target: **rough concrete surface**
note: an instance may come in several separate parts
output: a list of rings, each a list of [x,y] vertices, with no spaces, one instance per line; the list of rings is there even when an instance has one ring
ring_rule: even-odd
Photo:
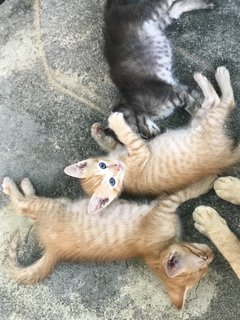
[[[58,0],[6,0],[0,6],[0,179],[7,174],[18,181],[25,176],[31,177],[40,195],[50,196],[67,195],[73,197],[81,193],[77,180],[69,178],[63,174],[63,168],[72,162],[100,152],[90,136],[89,127],[95,121],[106,121],[106,116],[110,113],[111,104],[119,95],[110,80],[103,56],[102,17],[104,0],[74,0],[68,1]],[[15,284],[8,278],[4,263],[9,237],[15,228],[20,227],[22,231],[22,247],[19,253],[22,261],[27,264],[37,259],[38,254],[32,230],[26,221],[17,217],[6,207],[8,201],[1,191],[0,232],[0,315],[1,320],[54,319],[81,319],[85,320],[104,319],[162,319],[166,320],[183,319],[195,320],[199,319],[240,320],[240,283],[226,262],[210,243],[217,254],[208,275],[188,296],[185,310],[177,312],[171,305],[161,283],[140,261],[116,262],[105,264],[60,264],[48,279],[41,284],[30,287]],[[214,10],[187,14],[168,30],[169,37],[172,41],[175,58],[175,73],[181,82],[196,88],[192,78],[193,71],[200,70],[212,79],[216,66],[225,65],[230,69],[236,100],[240,103],[240,59],[239,50],[240,28],[240,0],[215,0],[216,6]],[[184,240],[209,242],[194,229],[191,214],[196,205],[202,204],[211,205],[217,209],[228,222],[233,231],[240,236],[240,208],[218,199],[213,191],[207,195],[182,205],[178,211],[184,225]],[[240,106],[228,121],[229,133],[239,138]],[[181,125],[187,121],[187,115],[182,113],[165,122],[166,126]],[[239,168],[230,172],[240,178]]]

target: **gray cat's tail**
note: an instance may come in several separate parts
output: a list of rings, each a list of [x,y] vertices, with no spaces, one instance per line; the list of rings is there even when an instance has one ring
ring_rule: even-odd
[[[52,256],[45,252],[41,258],[30,266],[26,266],[21,265],[18,259],[17,250],[18,245],[19,233],[15,233],[10,243],[8,257],[8,262],[9,272],[15,281],[25,284],[32,284],[44,280],[53,270],[57,262]]]

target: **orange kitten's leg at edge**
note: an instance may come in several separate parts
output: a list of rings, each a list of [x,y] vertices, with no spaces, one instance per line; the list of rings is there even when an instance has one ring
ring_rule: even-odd
[[[150,152],[148,147],[138,134],[134,133],[130,127],[129,127],[124,118],[123,114],[119,112],[115,112],[108,118],[109,126],[109,128],[113,130],[117,136],[120,141],[125,145],[128,151],[129,156],[133,156],[138,157],[138,160],[140,160],[139,157],[146,163],[150,155]]]
[[[240,205],[240,180],[237,178],[229,176],[230,177],[222,177],[217,179],[214,184],[214,189],[217,195],[221,198],[234,204],[239,205]]]
[[[193,214],[193,218],[195,221],[194,225],[197,230],[209,238],[215,245],[221,253],[226,259],[229,263],[236,274],[240,279],[240,242],[237,238],[231,231],[228,227],[226,221],[222,218],[220,216],[217,211],[210,207],[204,206],[199,206],[194,210]]]

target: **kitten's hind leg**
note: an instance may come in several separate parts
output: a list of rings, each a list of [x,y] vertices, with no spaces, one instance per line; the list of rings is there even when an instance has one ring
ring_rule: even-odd
[[[221,98],[222,102],[227,104],[229,106],[234,107],[235,105],[233,89],[232,89],[229,71],[224,67],[222,66],[223,67],[218,67],[216,72],[215,77],[217,81],[221,91],[222,96]]]
[[[35,190],[30,180],[31,179],[25,178],[21,181],[20,186],[23,192],[26,196],[34,196],[35,194]]]
[[[200,9],[204,9],[213,8],[214,5],[213,4],[208,2],[209,1],[201,0],[179,0],[181,1],[176,1],[172,6],[169,11],[169,15],[171,19],[179,19],[180,17],[183,13],[191,11]]]
[[[195,114],[191,123],[191,127],[194,128],[198,126],[202,119],[204,119],[208,111],[220,103],[220,99],[211,83],[209,82],[207,78],[200,73],[194,73],[194,78],[197,83],[201,89],[203,93],[204,97],[204,102],[203,100],[202,106]]]
[[[202,106],[203,109],[210,108],[214,106],[215,105],[219,104],[220,100],[220,99],[211,83],[209,82],[207,78],[200,73],[195,73],[194,76],[194,78],[197,83],[201,89],[204,95],[205,99]]]

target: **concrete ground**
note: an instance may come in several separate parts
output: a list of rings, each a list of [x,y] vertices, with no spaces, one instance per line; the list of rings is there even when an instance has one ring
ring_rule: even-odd
[[[112,104],[117,98],[117,92],[110,80],[103,57],[102,17],[104,0],[51,0],[6,0],[0,6],[0,178],[9,175],[17,181],[26,176],[31,178],[40,194],[49,196],[66,195],[76,196],[81,194],[78,181],[64,175],[62,168],[75,161],[100,152],[90,135],[89,128],[94,121],[105,121]],[[185,311],[177,312],[171,305],[161,283],[140,261],[118,262],[103,264],[60,264],[48,279],[41,284],[30,287],[25,287],[10,281],[5,270],[4,261],[9,237],[16,227],[21,227],[23,239],[20,255],[23,262],[27,264],[37,259],[38,251],[34,243],[34,235],[28,223],[16,217],[7,207],[7,198],[1,192],[0,231],[0,316],[1,320],[56,319],[76,320],[113,319],[135,319],[194,320],[201,319],[234,320],[240,319],[240,283],[226,262],[214,248],[216,256],[208,275],[188,296]],[[216,6],[215,10],[187,14],[176,24],[169,29],[169,36],[172,40],[176,63],[175,70],[176,75],[182,82],[195,87],[192,77],[193,71],[200,70],[211,78],[217,66],[225,65],[230,69],[236,100],[240,103],[240,59],[239,50],[240,28],[240,0],[215,0]],[[231,228],[240,236],[240,208],[218,199],[213,191],[207,195],[182,205],[178,212],[184,224],[184,240],[208,242],[206,238],[202,236],[194,229],[191,214],[196,205],[203,204],[212,205],[226,218]],[[239,138],[240,109],[238,108],[229,120],[229,133]],[[186,122],[187,115],[182,113],[165,122],[166,126],[181,125]],[[237,167],[231,174],[240,177],[239,169]]]

